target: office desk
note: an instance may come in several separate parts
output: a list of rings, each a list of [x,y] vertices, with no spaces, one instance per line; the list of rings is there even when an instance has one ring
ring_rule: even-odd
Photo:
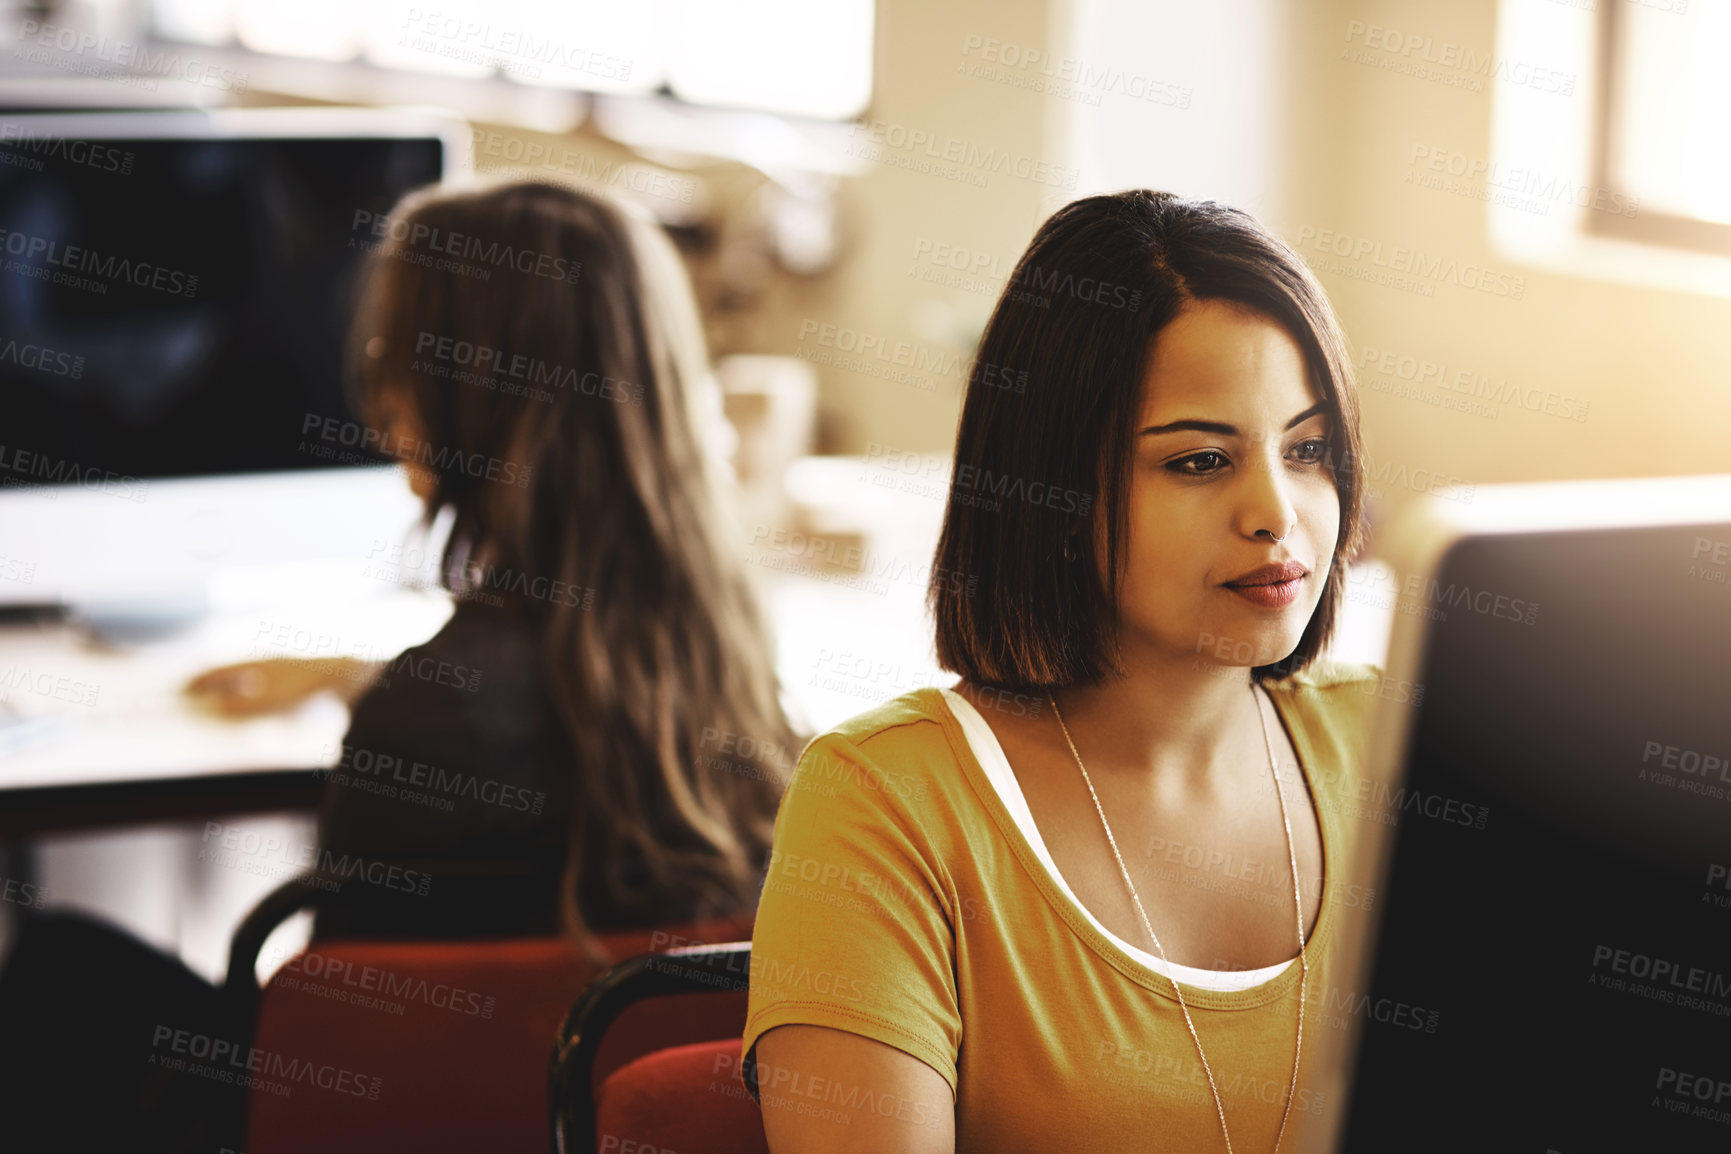
[[[319,694],[291,712],[243,721],[208,714],[182,693],[189,678],[216,665],[265,657],[390,657],[431,637],[451,614],[450,598],[440,594],[353,580],[353,565],[258,574],[253,593],[217,598],[212,615],[182,633],[122,650],[91,645],[77,628],[60,620],[0,627],[0,697],[27,722],[0,729],[0,837],[248,812],[312,808],[319,793],[318,769],[336,763],[348,709],[332,694]]]
[[[0,696],[34,721],[34,732],[0,734],[0,838],[118,825],[314,808],[322,780],[317,770],[336,764],[348,710],[333,694],[318,695],[291,712],[241,722],[206,714],[181,691],[194,674],[223,663],[273,656],[386,660],[434,635],[453,611],[447,594],[389,585],[345,562],[229,573],[213,596],[213,614],[186,632],[122,651],[94,648],[66,623],[0,627]],[[908,469],[855,458],[808,458],[798,463],[790,487],[803,495],[795,529],[747,525],[746,571],[757,586],[775,633],[777,666],[798,728],[812,734],[916,687],[954,683],[936,664],[923,596],[943,511],[945,458],[931,456],[908,482]],[[1346,660],[1381,661],[1393,613],[1374,598],[1348,596],[1333,653]],[[989,575],[957,575],[973,581],[989,596]]]

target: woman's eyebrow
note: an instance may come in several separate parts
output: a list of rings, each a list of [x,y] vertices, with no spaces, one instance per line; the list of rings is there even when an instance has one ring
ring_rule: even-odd
[[[1138,436],[1157,435],[1173,432],[1190,430],[1237,438],[1242,435],[1238,428],[1228,423],[1191,419],[1185,419],[1158,426],[1150,426],[1139,431]],[[1291,418],[1284,427],[1283,431],[1290,430],[1314,416],[1328,411],[1327,403],[1318,403]]]

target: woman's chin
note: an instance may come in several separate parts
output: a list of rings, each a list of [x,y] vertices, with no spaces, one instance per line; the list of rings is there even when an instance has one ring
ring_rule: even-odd
[[[1199,631],[1193,655],[1213,664],[1248,668],[1275,664],[1283,660],[1297,649],[1303,634],[1303,623],[1265,622],[1259,624],[1251,622],[1222,623],[1218,631]]]

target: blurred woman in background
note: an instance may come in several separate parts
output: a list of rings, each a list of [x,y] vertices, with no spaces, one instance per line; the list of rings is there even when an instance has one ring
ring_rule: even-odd
[[[471,190],[423,189],[395,208],[364,282],[350,343],[358,412],[405,465],[429,527],[443,513],[451,523],[436,579],[457,597],[456,613],[434,639],[388,663],[394,674],[356,663],[262,662],[207,673],[192,685],[234,712],[279,706],[316,688],[364,686],[320,812],[320,864],[383,860],[414,869],[425,885],[357,887],[319,917],[319,936],[460,936],[648,927],[749,910],[755,902],[792,734],[782,710],[769,642],[729,531],[725,476],[703,427],[725,428],[684,268],[654,222],[556,184],[514,183]],[[749,736],[747,757],[708,757],[703,733]],[[443,257],[466,237],[480,260]]]
[[[561,924],[599,930],[667,924],[753,908],[784,774],[775,757],[794,740],[781,707],[771,649],[720,499],[726,481],[702,428],[723,422],[686,276],[670,243],[654,224],[561,186],[517,183],[474,191],[426,190],[399,205],[366,282],[352,337],[361,412],[406,463],[429,524],[443,511],[452,519],[438,579],[458,597],[451,622],[397,668],[473,670],[467,686],[398,675],[360,699],[320,821],[322,851],[417,863],[433,877],[427,896],[366,886],[393,911],[352,909],[339,927],[377,933],[551,932]],[[448,812],[358,788],[381,756],[443,770],[453,806]],[[513,255],[484,266],[421,262],[410,237],[477,237]],[[749,735],[756,757],[707,757],[703,733]]]

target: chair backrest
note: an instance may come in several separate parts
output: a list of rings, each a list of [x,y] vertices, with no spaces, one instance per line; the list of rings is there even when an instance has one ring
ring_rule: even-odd
[[[621,962],[596,979],[570,1009],[550,1073],[554,1148],[561,1154],[642,1149],[694,1149],[766,1152],[759,1111],[740,1080],[738,1054],[744,1025],[750,969],[750,942],[741,942],[680,948]]]
[[[623,1154],[630,1151],[702,1151],[706,1154],[769,1154],[759,1108],[738,1079],[741,1037],[735,1037],[662,1049],[639,1058],[609,1075],[602,1085],[596,1103],[595,1148],[603,1154]]]
[[[251,1154],[317,1150],[325,1154],[374,1154],[399,1148],[425,1154],[545,1154],[547,1139],[547,1056],[566,1008],[595,975],[596,966],[563,938],[445,942],[318,942],[274,973],[260,999],[253,1044],[260,1058],[249,1100],[245,1149]],[[643,930],[600,936],[601,951],[611,960],[643,954],[672,938],[737,933],[740,922],[734,919],[663,931]]]

